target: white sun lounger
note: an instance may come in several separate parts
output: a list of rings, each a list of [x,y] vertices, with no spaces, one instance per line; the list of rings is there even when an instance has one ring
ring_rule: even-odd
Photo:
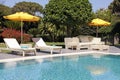
[[[23,56],[25,56],[25,52],[29,51],[33,51],[36,56],[36,49],[35,48],[21,47],[15,38],[4,38],[4,41],[6,45],[8,50],[15,51],[17,51],[22,52]]]
[[[61,51],[62,47],[60,46],[50,46],[45,43],[41,37],[35,44],[35,48],[38,49],[43,50],[47,49],[45,50],[50,50],[50,53],[53,54],[53,50],[59,50],[61,52],[59,53],[63,53]]]

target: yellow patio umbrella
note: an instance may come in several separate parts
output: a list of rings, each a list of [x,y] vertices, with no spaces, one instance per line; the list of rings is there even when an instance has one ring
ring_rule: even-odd
[[[12,20],[15,21],[21,21],[21,42],[22,44],[23,36],[22,37],[23,34],[23,26],[22,22],[25,21],[30,21],[31,22],[40,20],[39,19],[39,17],[35,16],[32,15],[25,12],[17,12],[15,13],[10,15],[4,16],[2,16],[6,19]]]
[[[89,24],[90,26],[94,26],[97,27],[96,30],[96,38],[98,35],[98,27],[107,26],[111,25],[110,24],[110,22],[102,20],[103,19],[95,18],[97,19],[93,19]]]

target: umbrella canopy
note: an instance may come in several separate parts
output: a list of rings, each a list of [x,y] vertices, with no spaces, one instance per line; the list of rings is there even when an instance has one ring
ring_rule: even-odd
[[[39,17],[34,16],[25,12],[17,12],[15,13],[10,15],[4,16],[2,16],[6,19],[7,19],[15,21],[38,21],[39,19]]]
[[[12,20],[15,21],[21,21],[21,44],[23,39],[22,33],[23,35],[23,27],[22,29],[23,25],[22,22],[25,21],[29,21],[33,22],[34,21],[38,21],[39,19],[39,17],[35,16],[32,15],[25,12],[17,12],[15,13],[10,15],[4,16],[2,16],[6,19]]]
[[[109,26],[111,23],[98,18],[94,19],[89,23],[90,26],[94,26],[97,27],[96,32],[96,38],[98,35],[98,27],[107,26]]]

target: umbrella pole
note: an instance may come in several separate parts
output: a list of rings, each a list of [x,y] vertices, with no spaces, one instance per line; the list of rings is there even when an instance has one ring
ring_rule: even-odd
[[[22,29],[23,25],[22,20],[21,22],[21,43],[22,45],[23,35],[23,27]]]
[[[96,37],[98,37],[98,27],[97,25],[96,32]]]

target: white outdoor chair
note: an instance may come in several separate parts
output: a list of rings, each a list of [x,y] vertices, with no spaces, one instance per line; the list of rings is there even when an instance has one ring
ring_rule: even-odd
[[[15,38],[4,38],[4,41],[6,45],[8,50],[15,51],[23,52],[22,53],[22,55],[25,56],[25,52],[32,51],[33,51],[36,56],[36,49],[34,48],[28,48],[27,46],[23,46],[21,47]]]
[[[72,41],[72,38],[68,37],[67,37],[65,38],[64,39],[65,45],[65,49],[73,48],[72,47],[72,43],[71,45]]]
[[[59,50],[60,52],[61,53],[62,53],[61,49],[63,48],[60,46],[53,46],[55,45],[51,46],[47,45],[41,37],[35,44],[35,48],[37,49],[44,50],[50,50],[50,53],[53,54],[53,50]]]
[[[94,45],[104,45],[105,43],[101,41],[101,38],[95,38],[97,37],[93,38],[90,42],[80,42],[78,46],[77,45],[77,50],[81,49],[82,48],[92,49],[91,48],[91,46]]]
[[[101,45],[106,44],[100,40],[102,39],[100,38],[94,37],[92,41],[90,42],[94,45]]]
[[[69,38],[71,37],[66,38],[68,37],[64,38],[65,45],[65,49],[70,49],[68,48],[74,49],[72,48],[77,48],[77,46],[79,43],[79,39],[77,37]]]

